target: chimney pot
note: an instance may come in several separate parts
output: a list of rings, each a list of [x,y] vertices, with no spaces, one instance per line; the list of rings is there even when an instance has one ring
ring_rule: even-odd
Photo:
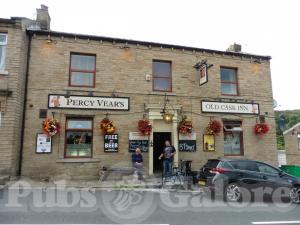
[[[229,46],[229,48],[225,51],[231,52],[235,52],[240,53],[242,50],[242,45],[234,43],[234,44]]]
[[[36,20],[37,22],[40,26],[41,30],[50,30],[50,23],[51,19],[49,15],[48,8],[46,5],[41,5],[41,8],[37,8],[36,10],[37,12],[37,16]]]

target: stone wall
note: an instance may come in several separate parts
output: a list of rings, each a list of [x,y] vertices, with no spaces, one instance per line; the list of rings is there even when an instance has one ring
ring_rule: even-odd
[[[193,51],[128,44],[128,48],[122,48],[122,45],[107,41],[97,41],[79,38],[59,37],[51,37],[52,43],[46,42],[47,36],[37,34],[32,41],[29,75],[28,100],[26,108],[26,116],[24,148],[23,175],[35,177],[56,176],[65,174],[73,178],[84,177],[97,177],[99,167],[122,163],[128,165],[130,161],[130,155],[128,151],[128,134],[132,131],[137,131],[137,121],[143,117],[145,104],[154,104],[161,105],[164,100],[165,92],[152,92],[152,81],[146,81],[145,76],[152,73],[152,59],[167,60],[172,61],[172,92],[167,94],[172,105],[181,105],[184,112],[193,123],[197,138],[197,151],[192,153],[179,153],[179,159],[193,159],[193,170],[198,170],[200,166],[204,164],[207,159],[224,156],[223,135],[222,131],[216,138],[216,152],[203,152],[203,135],[206,127],[211,118],[220,120],[225,119],[241,120],[244,132],[244,157],[264,161],[277,166],[277,156],[275,134],[275,127],[270,69],[270,61],[262,60],[261,64],[251,62],[250,57],[232,56],[224,54],[208,53],[201,51]],[[62,124],[61,134],[52,138],[52,154],[35,154],[36,134],[42,132],[41,124],[43,120],[38,118],[40,109],[47,109],[48,94],[65,94],[68,90],[72,95],[79,94],[87,96],[89,91],[93,91],[94,96],[110,96],[114,91],[119,97],[130,97],[130,112],[122,112],[94,110],[48,109],[48,117],[55,116]],[[249,115],[209,114],[201,112],[200,100],[225,97],[221,95],[220,84],[220,66],[234,67],[238,69],[239,96],[231,96],[230,99],[245,99],[259,103],[261,114],[266,115],[266,121],[270,126],[270,131],[267,135],[260,137],[254,135],[253,128],[257,120],[257,116]],[[92,116],[94,121],[93,152],[93,159],[64,159],[65,131],[66,116],[84,116]],[[71,52],[96,54],[96,83],[95,88],[68,87],[70,55]],[[99,130],[99,122],[104,118],[106,113],[116,122],[120,149],[118,153],[103,153],[103,136]],[[192,67],[203,59],[207,59],[209,63],[214,65],[208,70],[209,80],[204,86],[199,86],[199,72]],[[145,167],[148,167],[149,153],[144,153]]]
[[[0,71],[0,89],[5,92],[11,92],[11,94],[4,94],[0,95],[1,108],[2,114],[2,123],[0,129],[0,174],[15,175],[18,168],[18,163],[20,147],[21,130],[24,98],[26,66],[28,39],[21,19],[12,19],[11,22],[0,22],[0,33],[7,33],[7,41],[6,54],[5,71]]]

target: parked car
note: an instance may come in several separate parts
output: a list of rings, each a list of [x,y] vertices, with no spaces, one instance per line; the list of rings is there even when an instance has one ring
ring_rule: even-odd
[[[288,196],[293,203],[300,203],[300,179],[296,177],[287,174],[279,169],[265,163],[257,161],[242,159],[219,158],[217,159],[209,159],[205,165],[200,169],[196,179],[199,185],[207,186],[214,193],[218,192],[223,194],[225,200],[230,201],[240,201],[243,197],[243,190],[247,190],[252,196],[252,198],[256,188],[268,188],[273,192],[265,194],[273,195],[275,190],[278,188],[285,188],[288,192],[287,198]]]

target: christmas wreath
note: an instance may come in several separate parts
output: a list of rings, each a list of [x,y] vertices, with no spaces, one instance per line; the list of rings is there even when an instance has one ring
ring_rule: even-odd
[[[111,121],[107,118],[104,118],[100,123],[100,127],[101,131],[105,134],[112,134],[116,131],[116,127],[113,121]]]
[[[193,128],[192,123],[191,121],[188,121],[184,119],[185,120],[182,120],[179,124],[179,133],[182,134],[191,134],[193,132]]]
[[[42,124],[44,133],[48,136],[50,137],[55,135],[56,134],[60,133],[60,124],[56,119],[52,118],[48,118],[44,120]]]
[[[220,133],[221,129],[221,123],[219,121],[215,120],[211,120],[206,128],[206,134],[214,135],[214,134],[218,135]]]
[[[150,135],[150,134],[152,130],[152,126],[149,121],[150,120],[142,119],[144,120],[139,120],[138,123],[138,130],[142,133],[140,134],[146,135]]]
[[[269,132],[269,128],[268,124],[264,123],[256,123],[256,125],[254,127],[254,133],[257,135],[263,135],[268,133]]]

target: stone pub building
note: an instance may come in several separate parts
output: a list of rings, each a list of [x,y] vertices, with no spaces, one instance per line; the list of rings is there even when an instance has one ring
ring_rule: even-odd
[[[182,160],[192,160],[193,170],[198,170],[208,159],[223,156],[255,159],[277,165],[274,114],[270,67],[270,57],[243,53],[239,45],[234,44],[226,51],[222,51],[165,44],[53,31],[49,29],[27,29],[27,36],[29,40],[28,81],[26,86],[24,128],[21,175],[33,177],[51,177],[63,174],[75,178],[97,178],[100,167],[109,166],[130,165],[131,153],[138,146],[143,150],[145,170],[149,175],[161,171],[161,162],[157,159],[167,139],[176,147],[175,164]],[[42,123],[47,118],[54,118],[60,123],[60,132],[51,137],[44,137]],[[113,121],[113,131],[108,135],[104,135],[100,128],[101,121],[106,120]],[[152,128],[148,135],[142,135],[138,128],[139,120],[147,120]],[[256,124],[266,124],[270,130],[264,134],[258,134],[254,132]],[[186,134],[180,130],[182,121],[186,121],[193,126]],[[217,132],[210,132],[212,123],[219,128]],[[50,17],[45,17],[46,27],[50,27]]]

